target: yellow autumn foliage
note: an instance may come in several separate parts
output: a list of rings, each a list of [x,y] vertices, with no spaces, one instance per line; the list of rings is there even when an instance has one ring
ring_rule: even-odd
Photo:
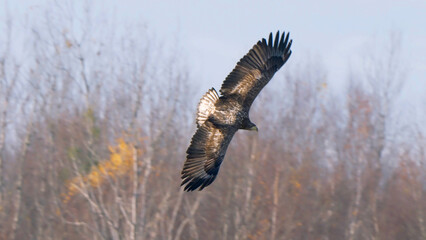
[[[134,146],[128,144],[122,139],[117,139],[118,144],[115,146],[109,146],[110,155],[109,159],[102,162],[97,165],[92,167],[89,173],[83,176],[78,176],[73,178],[67,182],[66,186],[67,192],[63,194],[63,200],[65,204],[70,200],[72,196],[79,192],[86,187],[98,187],[102,185],[108,178],[115,178],[126,174],[130,172],[132,168],[134,159],[133,155],[136,150]]]
[[[290,183],[290,184],[292,188],[292,192],[295,197],[298,197],[302,186],[300,182],[297,178],[296,176],[292,177],[291,176]]]

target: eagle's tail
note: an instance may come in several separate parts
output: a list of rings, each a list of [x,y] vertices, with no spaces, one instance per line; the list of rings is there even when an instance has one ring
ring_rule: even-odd
[[[214,88],[212,88],[204,94],[200,101],[198,105],[197,112],[197,116],[196,120],[199,128],[208,118],[215,110],[215,104],[219,98],[218,94]]]

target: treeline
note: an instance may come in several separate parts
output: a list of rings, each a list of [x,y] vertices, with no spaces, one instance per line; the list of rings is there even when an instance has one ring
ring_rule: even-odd
[[[0,58],[0,239],[237,239],[426,239],[426,192],[425,185],[426,141],[420,126],[406,126],[396,123],[395,102],[404,79],[398,67],[398,40],[391,38],[389,51],[369,62],[365,71],[350,75],[345,93],[336,96],[328,85],[326,72],[311,61],[285,68],[274,77],[276,89],[267,88],[256,101],[250,115],[260,130],[258,134],[241,131],[234,137],[216,181],[203,191],[187,193],[180,189],[180,173],[185,157],[185,152],[195,128],[195,109],[198,99],[193,97],[191,74],[179,61],[179,53],[166,53],[144,29],[135,27],[122,34],[99,31],[94,24],[81,24],[81,29],[73,32],[73,21],[59,20],[60,12],[45,16],[59,21],[42,21],[29,26],[21,57],[13,51],[13,31],[4,31]],[[12,29],[13,23],[4,22],[5,29]]]

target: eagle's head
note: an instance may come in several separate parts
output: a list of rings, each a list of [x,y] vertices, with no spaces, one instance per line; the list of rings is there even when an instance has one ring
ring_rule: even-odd
[[[258,132],[258,130],[257,126],[248,119],[247,120],[243,122],[243,127],[242,129],[253,131],[254,131]]]
[[[248,129],[249,130],[258,132],[258,129],[256,125],[254,125],[254,126]]]

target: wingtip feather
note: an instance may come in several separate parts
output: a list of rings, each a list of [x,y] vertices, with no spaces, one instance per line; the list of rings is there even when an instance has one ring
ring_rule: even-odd
[[[278,47],[279,39],[279,35],[280,37],[279,32],[278,30],[275,38],[274,46],[272,47],[277,48]]]

